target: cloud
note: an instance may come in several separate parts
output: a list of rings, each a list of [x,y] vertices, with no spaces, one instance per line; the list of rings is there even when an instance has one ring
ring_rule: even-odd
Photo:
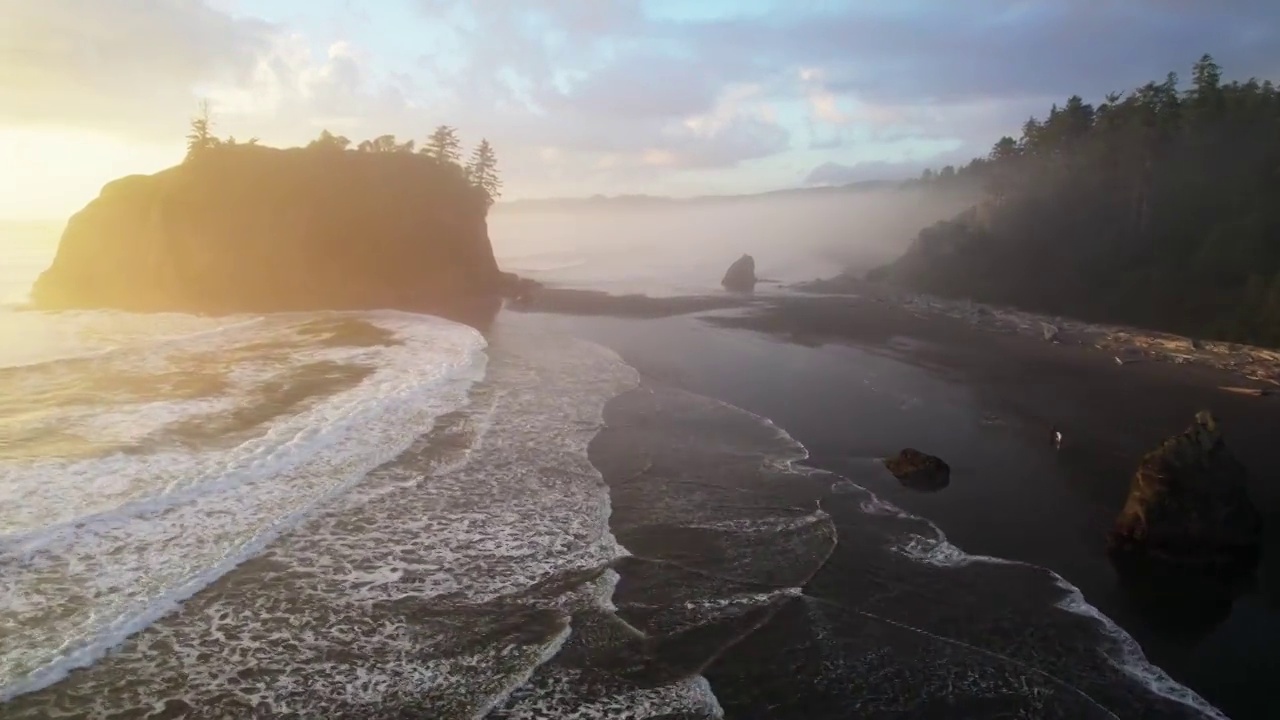
[[[567,107],[603,118],[667,118],[704,113],[711,109],[725,82],[710,67],[699,65],[688,56],[648,50],[628,53],[575,84],[566,92],[550,92],[538,98],[546,109],[563,109]]]
[[[960,3],[851,3],[803,13],[780,13],[768,22],[727,21],[710,24],[701,31],[706,52],[721,56],[752,52],[762,63],[824,67],[824,79],[831,92],[856,94],[868,102],[965,102],[1032,95],[1098,94],[1162,76],[1169,70],[1184,68],[1204,51],[1219,55],[1219,60],[1249,73],[1279,70],[1280,7],[1266,0],[1240,0],[1222,3],[1197,3],[1186,0],[1108,0],[1086,3],[1063,0],[994,0],[980,13]]]
[[[1186,67],[1203,52],[1213,52],[1230,76],[1280,74],[1280,7],[1271,0],[1234,0],[1211,4],[1189,0],[991,0],[980,13],[958,3],[905,0],[898,2],[787,3],[780,0],[692,3],[649,0],[526,0],[520,4],[461,0],[387,0],[380,5],[324,0],[268,22],[252,15],[304,5],[242,0],[24,0],[7,4],[0,30],[0,126],[71,125],[138,139],[179,138],[198,97],[212,99],[220,131],[280,144],[299,143],[325,127],[357,139],[387,133],[422,139],[436,123],[456,125],[468,143],[485,136],[497,146],[510,193],[660,192],[681,177],[743,185],[727,173],[773,172],[758,183],[784,185],[804,166],[820,182],[921,169],[948,157],[982,155],[995,140],[1074,92],[1092,100]]]
[[[852,120],[852,116],[840,107],[840,99],[826,87],[824,70],[820,68],[810,67],[803,67],[798,72],[799,79],[804,86],[810,108],[810,117],[813,122],[835,125],[844,125]]]
[[[201,2],[149,2],[145,0],[121,0],[109,3],[90,0],[39,0],[5,4],[5,22],[0,23],[0,123],[15,125],[59,124],[146,134],[173,123],[164,114],[180,107],[184,115],[193,106],[193,86],[208,81],[235,83],[246,81],[260,54],[269,47],[274,27],[260,20],[234,18]]]

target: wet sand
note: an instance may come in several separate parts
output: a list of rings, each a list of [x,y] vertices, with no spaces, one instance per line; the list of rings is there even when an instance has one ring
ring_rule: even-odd
[[[639,294],[617,295],[598,290],[552,287],[539,287],[527,295],[510,301],[509,306],[513,311],[594,316],[601,315],[620,318],[656,318],[744,306],[756,301],[748,296],[723,295],[656,297]]]
[[[531,313],[520,320],[567,331],[613,348],[651,383],[713,397],[770,419],[810,449],[810,465],[837,473],[940,527],[951,541],[969,553],[1019,560],[1049,568],[1080,588],[1088,600],[1140,642],[1149,659],[1236,719],[1280,716],[1280,699],[1268,687],[1280,669],[1280,581],[1280,548],[1271,532],[1256,586],[1234,597],[1177,589],[1122,586],[1104,554],[1105,532],[1121,506],[1138,459],[1165,437],[1184,428],[1198,409],[1209,408],[1219,417],[1229,446],[1251,471],[1252,495],[1273,528],[1280,522],[1280,449],[1280,398],[1243,395],[1221,389],[1250,383],[1238,374],[1202,365],[1146,361],[1117,364],[1111,351],[1081,344],[1054,344],[1020,334],[980,331],[961,319],[917,313],[901,307],[846,298],[769,298],[735,310],[647,319]],[[926,495],[905,489],[883,470],[877,459],[909,445],[940,456],[953,467],[950,488]],[[766,624],[706,671],[713,685],[747,681],[752,663],[761,663],[785,625]],[[730,717],[750,717],[795,688],[770,695],[755,678],[759,703],[740,706]],[[853,574],[826,587],[827,598],[855,597],[860,578]],[[985,604],[1018,606],[1022,598],[979,591],[970,591]],[[1048,441],[1053,425],[1064,431],[1064,446],[1056,451]],[[1195,596],[1190,608],[1171,610],[1173,597]],[[836,512],[832,522],[854,527],[860,519]],[[974,718],[1001,711],[969,706]],[[959,708],[939,708],[935,717],[954,717]],[[823,717],[837,705],[824,705],[812,716]],[[852,562],[837,551],[832,563]],[[1168,716],[1153,707],[1148,717]]]

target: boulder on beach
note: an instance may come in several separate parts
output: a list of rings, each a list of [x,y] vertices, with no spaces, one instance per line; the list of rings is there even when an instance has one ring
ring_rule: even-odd
[[[106,308],[140,312],[224,313],[393,308],[448,315],[495,311],[518,280],[498,270],[487,233],[488,196],[471,184],[458,167],[439,163],[424,155],[400,152],[377,153],[327,148],[278,149],[253,145],[224,145],[157,174],[128,176],[106,184],[100,195],[69,220],[52,264],[35,283],[31,299],[39,309]]]
[[[1202,411],[1188,430],[1172,437],[1144,457],[1130,483],[1129,496],[1110,533],[1108,547],[1113,559],[1122,562],[1144,561],[1170,567],[1214,573],[1252,571],[1259,558],[1262,536],[1262,517],[1247,495],[1247,470],[1227,448],[1215,419],[1206,411]]]
[[[930,491],[941,490],[949,484],[950,469],[948,464],[939,458],[912,448],[905,448],[895,455],[883,460],[885,466],[903,485],[913,489]]]
[[[721,284],[725,289],[736,292],[752,292],[758,280],[755,274],[755,260],[750,254],[744,254],[730,265],[722,280]]]

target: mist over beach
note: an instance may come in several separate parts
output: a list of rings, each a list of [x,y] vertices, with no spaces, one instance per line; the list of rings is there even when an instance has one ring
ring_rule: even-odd
[[[0,718],[454,718],[459,719],[1278,718],[1280,523],[1280,269],[1280,9],[1267,3],[1082,5],[1061,0],[990,4],[565,2],[389,1],[384,5],[203,0],[115,3],[15,0],[0,8],[0,537]]]

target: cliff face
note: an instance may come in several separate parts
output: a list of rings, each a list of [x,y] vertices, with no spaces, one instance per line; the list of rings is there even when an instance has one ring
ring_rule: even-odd
[[[415,154],[233,146],[218,149],[155,175],[126,177],[105,185],[99,197],[70,219],[52,266],[41,275],[31,292],[34,304],[43,309],[88,308],[206,313],[263,312],[323,309],[397,308],[445,314],[452,308],[497,296],[509,281],[497,268],[486,230],[487,198],[468,184],[456,166],[443,166]]]

